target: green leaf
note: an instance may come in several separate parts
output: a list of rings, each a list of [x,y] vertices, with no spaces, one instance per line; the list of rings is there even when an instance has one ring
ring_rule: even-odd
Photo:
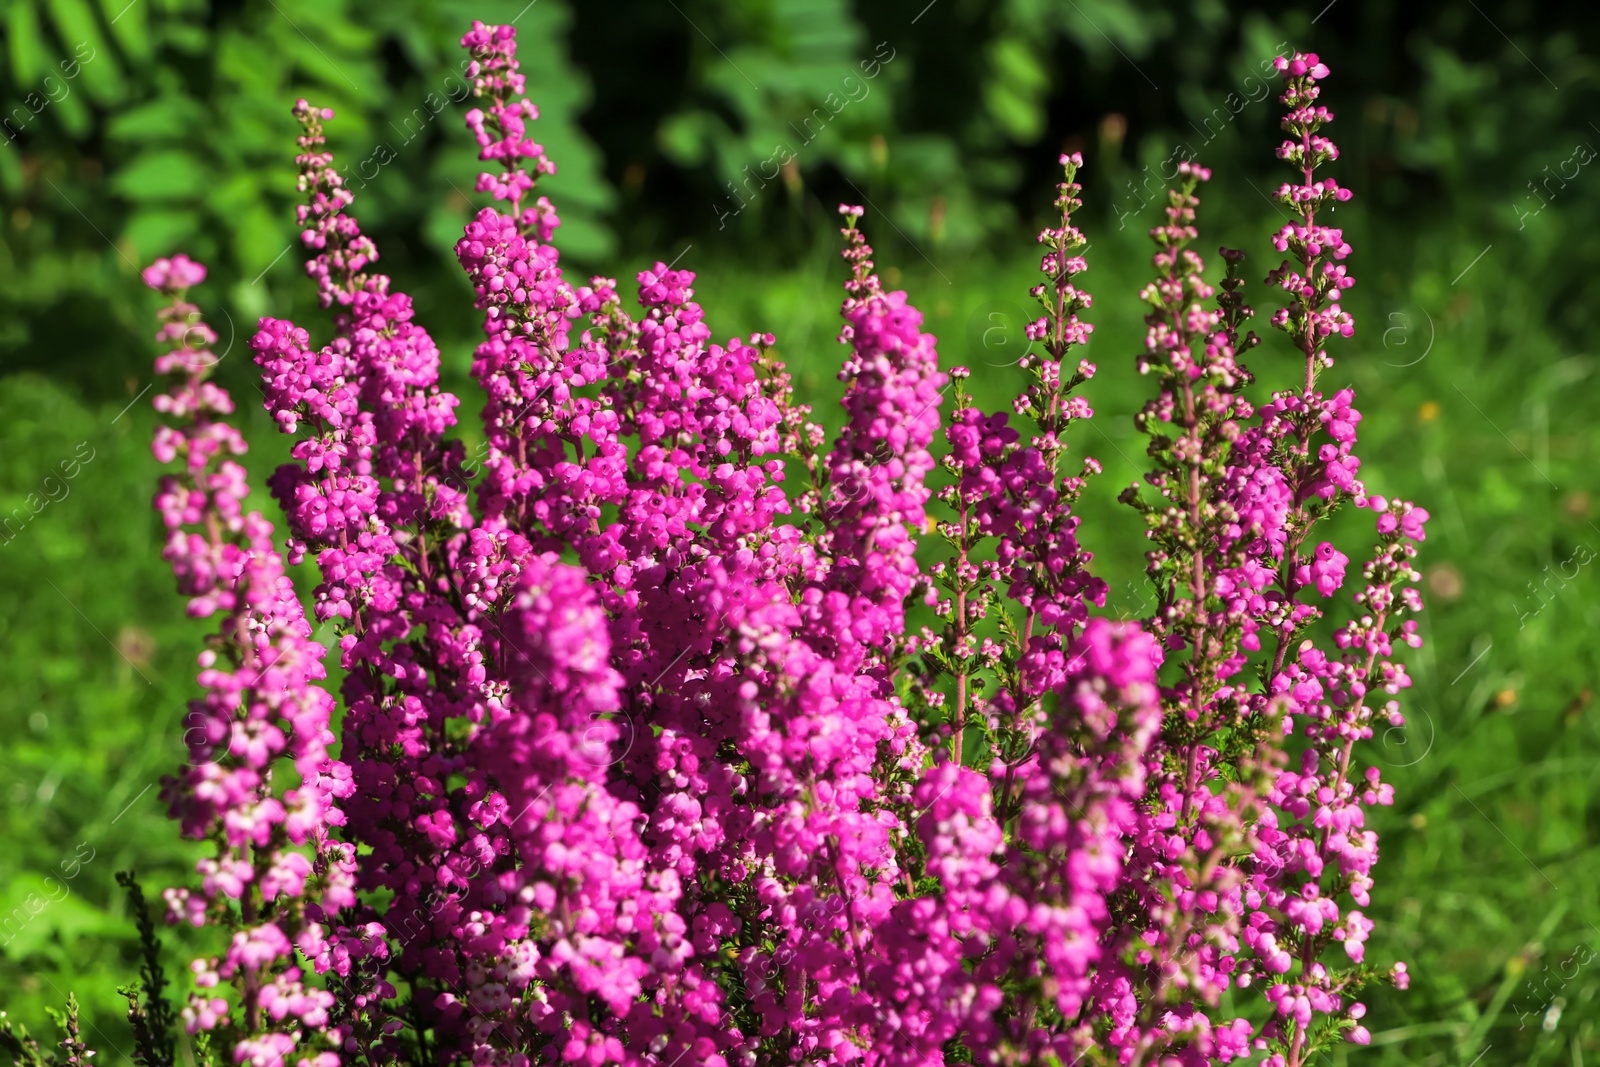
[[[46,54],[36,14],[31,4],[22,0],[13,0],[7,21],[7,32],[13,77],[11,82],[20,89],[37,82],[50,62]]]
[[[11,959],[25,959],[42,951],[54,940],[59,939],[69,945],[85,934],[121,934],[120,924],[102,911],[86,903],[71,891],[70,882],[59,878],[46,878],[31,874],[14,881],[0,902],[0,937],[4,954]]]
[[[191,198],[201,193],[205,186],[205,168],[194,157],[183,151],[166,149],[149,152],[138,157],[114,177],[111,184],[114,190],[132,200],[166,200]]]
[[[0,191],[4,191],[9,196],[16,196],[21,190],[24,182],[17,152],[4,150],[8,147],[0,144]]]
[[[1033,143],[1043,132],[1045,124],[1044,98],[1049,86],[1048,74],[1028,43],[1018,38],[1003,38],[993,43],[989,52],[991,77],[984,86],[983,95],[986,108],[1010,137],[1019,143]]]
[[[998,76],[1005,82],[1020,92],[1035,96],[1048,88],[1049,80],[1047,72],[1027,42],[1014,38],[1006,38],[995,42],[991,50],[991,60]]]
[[[85,0],[50,0],[50,11],[57,31],[71,55],[63,59],[76,59],[81,65],[81,76],[89,94],[97,103],[110,104],[125,96],[126,88],[121,69],[110,45],[102,33],[97,18]]]
[[[112,140],[142,142],[159,139],[185,139],[203,126],[205,114],[200,104],[192,98],[174,93],[135,107],[114,116],[108,121],[107,131]]]
[[[261,264],[251,276],[273,263],[295,241],[287,219],[280,219],[258,195],[254,203],[236,217],[236,228],[234,232],[234,247],[239,262],[246,265]],[[282,256],[293,266],[295,262],[294,253]]]
[[[213,47],[214,38],[202,26],[175,22],[171,22],[160,25],[160,34],[165,43],[178,51],[193,55],[202,55]]]
[[[143,263],[157,256],[169,254],[179,248],[195,234],[200,220],[193,211],[156,207],[141,207],[132,217],[123,232],[123,238],[137,249],[136,261]]]
[[[1042,110],[1035,102],[1024,97],[1006,84],[992,83],[984,88],[984,102],[990,114],[1007,134],[1015,141],[1028,143],[1036,139],[1043,130],[1044,117]]]
[[[714,135],[715,120],[705,112],[691,111],[676,115],[666,120],[658,131],[658,141],[663,152],[673,161],[686,166],[698,166],[706,157],[706,150]]]
[[[101,0],[101,9],[112,34],[127,56],[139,65],[148,62],[154,52],[149,30],[150,0]]]
[[[92,116],[82,94],[73,93],[62,98],[57,105],[57,119],[65,130],[76,139],[88,136],[92,120]]]

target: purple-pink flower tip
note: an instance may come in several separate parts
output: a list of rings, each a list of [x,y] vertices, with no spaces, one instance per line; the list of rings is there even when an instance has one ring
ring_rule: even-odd
[[[169,258],[160,258],[142,272],[142,278],[149,287],[165,291],[180,291],[199,284],[206,278],[206,267],[181,253]]]
[[[1318,60],[1316,53],[1304,54],[1297,53],[1292,57],[1279,57],[1274,60],[1274,65],[1277,70],[1286,72],[1292,77],[1301,77],[1309,75],[1312,80],[1321,80],[1329,74],[1329,68]]]

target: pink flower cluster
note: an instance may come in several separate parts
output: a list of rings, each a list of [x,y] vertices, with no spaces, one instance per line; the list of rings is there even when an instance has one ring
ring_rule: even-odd
[[[1395,650],[1418,645],[1413,560],[1427,511],[1369,493],[1360,479],[1352,390],[1316,391],[1327,337],[1348,336],[1346,242],[1317,213],[1349,193],[1313,172],[1332,158],[1315,55],[1283,60],[1289,140],[1279,154],[1302,174],[1278,199],[1299,218],[1274,240],[1291,258],[1269,276],[1289,297],[1274,319],[1306,362],[1305,385],[1251,405],[1240,252],[1213,286],[1194,247],[1203,169],[1185,164],[1159,227],[1141,367],[1155,391],[1136,421],[1151,437],[1151,473],[1123,496],[1145,516],[1156,608],[1149,619],[1112,621],[1075,509],[1099,464],[1066,460],[1096,367],[1071,351],[1090,339],[1076,155],[1062,157],[1054,224],[1044,229],[1026,386],[1008,413],[977,410],[905,293],[884,290],[853,206],[844,215],[843,428],[831,442],[797,401],[770,333],[716,342],[687,272],[659,264],[640,273],[636,315],[609,278],[569,281],[552,242],[560,221],[537,181],[555,169],[530,132],[513,28],[478,24],[463,38],[482,105],[467,114],[490,197],[455,247],[484,324],[470,370],[483,395],[484,463],[469,476],[436,346],[384,274],[322,137],[330,112],[299,101],[301,232],[330,335],[266,317],[251,340],[267,412],[295,443],[268,485],[287,517],[286,557],[252,511],[228,394],[209,380],[212,334],[184,295],[206,272],[184,257],[158,261],[144,276],[164,296],[157,458],[179,465],[157,494],[178,585],[195,616],[220,616],[188,717],[190,761],[166,792],[185,834],[214,842],[194,887],[168,890],[169,920],[219,928],[220,954],[196,959],[186,1022],[253,1067],[399,1062],[436,1065],[865,1063],[1304,1064],[1335,1040],[1367,1041],[1361,988],[1407,975],[1368,952],[1377,845],[1366,811],[1394,794],[1358,757],[1377,720],[1397,724],[1408,678]],[[1350,560],[1315,527],[1346,502],[1376,513],[1378,542],[1350,607],[1337,607]],[[338,643],[343,713],[337,734],[321,647],[284,567],[314,563],[310,614]]]
[[[194,960],[195,989],[181,1014],[191,1033],[229,1025],[239,1033],[238,1062],[275,1063],[294,1055],[297,1063],[322,1067],[316,1036],[332,1027],[333,992],[305,982],[302,964],[325,939],[325,924],[355,907],[356,844],[338,839],[354,784],[349,766],[330,755],[335,698],[323,687],[325,649],[318,643],[273,539],[273,526],[257,512],[245,512],[246,472],[232,457],[247,450],[243,438],[225,419],[235,411],[228,393],[207,379],[218,358],[208,348],[216,339],[185,292],[205,277],[205,268],[180,256],[156,261],[143,278],[168,299],[157,340],[172,347],[155,364],[169,386],[153,403],[169,420],[157,431],[153,452],[178,470],[162,479],[155,503],[169,535],[163,556],[172,566],[192,617],[222,617],[215,635],[199,658],[202,697],[191,702],[185,721],[189,762],[165,783],[163,793],[186,836],[214,841],[216,854],[199,862],[199,887],[167,890],[169,921],[220,925],[232,935],[222,956]],[[376,924],[353,938],[357,953],[384,955],[386,949]],[[233,998],[222,996],[223,981],[233,986]]]

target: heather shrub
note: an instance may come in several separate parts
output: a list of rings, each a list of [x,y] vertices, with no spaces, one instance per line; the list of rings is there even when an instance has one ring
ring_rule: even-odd
[[[1282,58],[1283,158],[1296,174],[1274,197],[1293,219],[1272,235],[1281,303],[1269,320],[1290,342],[1255,391],[1243,253],[1226,249],[1215,285],[1195,247],[1204,168],[1184,163],[1159,225],[1145,305],[1149,475],[1122,496],[1147,522],[1151,617],[1112,621],[1075,506],[1100,467],[1074,455],[1096,367],[1073,352],[1092,332],[1075,155],[1062,157],[1056,223],[1043,231],[1025,388],[1008,413],[976,410],[907,296],[880,283],[858,207],[844,206],[843,430],[831,440],[796,400],[772,334],[716,341],[686,272],[660,264],[639,274],[636,312],[607,277],[576,285],[561,272],[557,209],[536,187],[556,166],[534,140],[511,28],[476,25],[463,39],[480,105],[466,115],[486,167],[475,187],[492,198],[455,246],[484,321],[471,372],[483,395],[484,448],[471,456],[454,433],[459,400],[438,387],[441,352],[384,274],[321,132],[332,112],[298,102],[301,235],[330,336],[266,317],[251,340],[266,409],[295,444],[268,484],[285,529],[251,510],[232,398],[211,379],[213,334],[188,296],[206,270],[180,254],[144,273],[162,295],[158,458],[173,467],[156,493],[170,563],[191,615],[217,620],[184,722],[190,757],[163,792],[182,834],[215,844],[191,884],[165,889],[166,920],[212,931],[216,953],[193,960],[174,1009],[153,941],[130,1011],[144,1067],[171,1063],[179,1023],[204,1062],[332,1067],[339,1063],[1223,1063],[1246,1058],[1299,1067],[1340,1041],[1368,1042],[1361,991],[1375,980],[1406,986],[1406,966],[1367,941],[1378,844],[1364,811],[1394,795],[1361,754],[1375,727],[1402,724],[1400,646],[1417,647],[1413,559],[1428,512],[1369,491],[1360,476],[1353,391],[1318,389],[1332,339],[1349,339],[1347,244],[1326,213],[1351,194],[1317,171],[1335,159],[1316,55]],[[1325,522],[1343,506],[1370,511],[1375,533],[1354,582]],[[303,604],[286,569],[304,562],[316,581]],[[313,622],[336,626],[336,650],[312,640]],[[345,673],[337,696],[324,685],[333,653]]]

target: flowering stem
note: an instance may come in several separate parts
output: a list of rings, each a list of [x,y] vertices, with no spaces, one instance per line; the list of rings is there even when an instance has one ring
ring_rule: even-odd
[[[953,623],[955,630],[956,698],[953,720],[952,757],[957,765],[963,763],[963,746],[966,723],[969,666],[968,645],[971,637],[967,615],[970,531],[969,504],[963,495],[959,498],[958,513],[959,538],[956,571],[956,593]]]

